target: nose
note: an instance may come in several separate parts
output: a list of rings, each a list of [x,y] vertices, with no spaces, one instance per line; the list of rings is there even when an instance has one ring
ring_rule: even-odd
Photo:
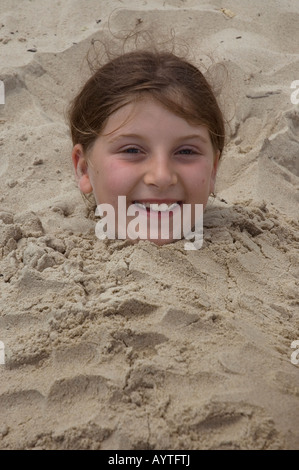
[[[161,190],[164,190],[171,186],[176,184],[178,180],[177,174],[173,164],[167,155],[163,154],[161,155],[157,155],[153,157],[148,160],[148,164],[144,176],[144,183],[147,185],[152,185],[156,187]]]

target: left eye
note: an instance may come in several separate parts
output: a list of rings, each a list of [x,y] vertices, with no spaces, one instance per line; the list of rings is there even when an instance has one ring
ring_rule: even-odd
[[[180,154],[185,155],[189,155],[197,153],[192,149],[186,148],[185,149],[181,149],[177,152]]]

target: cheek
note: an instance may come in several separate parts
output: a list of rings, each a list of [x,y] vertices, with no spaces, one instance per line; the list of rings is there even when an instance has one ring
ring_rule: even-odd
[[[194,168],[186,174],[184,178],[189,184],[189,186],[193,188],[198,190],[204,186],[205,185],[206,185],[209,179],[209,173],[208,169],[204,166],[199,166]]]
[[[111,174],[107,174],[106,179],[105,177],[103,183],[105,187],[106,188],[110,189],[111,192],[117,192],[123,187],[124,183],[123,184],[123,179],[116,174],[110,173]]]
[[[187,180],[187,187],[189,188],[190,196],[192,192],[192,197],[198,198],[203,202],[207,197],[210,191],[210,183],[212,171],[212,165],[207,162],[202,162],[199,165],[188,172],[188,175],[185,175],[185,183]]]
[[[125,195],[126,189],[129,185],[132,177],[131,172],[119,162],[109,162],[108,164],[104,164],[101,168],[98,168],[95,175],[96,181],[97,186],[101,186],[101,188],[112,195]]]

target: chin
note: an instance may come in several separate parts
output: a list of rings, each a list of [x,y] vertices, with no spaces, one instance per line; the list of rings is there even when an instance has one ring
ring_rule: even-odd
[[[147,240],[153,243],[158,246],[163,246],[169,244],[175,243],[179,239],[152,239],[148,238]]]

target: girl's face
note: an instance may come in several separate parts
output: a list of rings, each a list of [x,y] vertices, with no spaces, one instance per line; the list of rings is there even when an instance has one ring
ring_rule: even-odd
[[[148,98],[124,106],[110,116],[102,133],[96,140],[91,150],[85,156],[80,143],[74,147],[72,155],[80,190],[84,193],[94,193],[97,205],[105,203],[113,206],[117,218],[118,212],[118,196],[126,196],[126,208],[134,204],[140,216],[148,217],[148,205],[165,203],[175,211],[184,204],[190,204],[194,210],[195,204],[202,204],[205,208],[210,193],[214,191],[214,185],[219,157],[219,153],[215,154],[207,128],[202,125],[191,125],[185,120],[169,111],[156,101]],[[170,226],[169,239],[151,238],[149,232],[147,238],[160,245],[173,241],[173,231]],[[135,216],[127,217],[127,225]],[[170,220],[173,212],[169,211],[168,215]],[[158,211],[160,217],[166,214]]]

